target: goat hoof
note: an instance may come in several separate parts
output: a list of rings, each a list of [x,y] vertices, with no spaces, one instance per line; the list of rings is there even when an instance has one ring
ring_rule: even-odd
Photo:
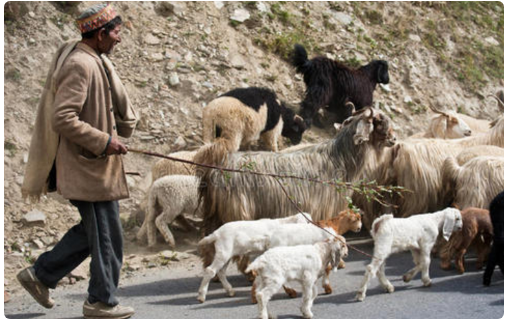
[[[332,289],[330,285],[326,285],[324,286],[323,286],[325,294],[331,294],[333,290]]]
[[[386,287],[385,286],[385,290],[389,293],[393,293],[395,290],[394,286],[390,285]]]
[[[356,298],[356,300],[360,302],[364,301],[365,297],[365,294],[359,293],[357,293]]]
[[[204,303],[205,301],[205,297],[200,295],[197,297],[197,299],[200,303]]]
[[[423,287],[430,287],[432,284],[431,280],[430,280],[426,282],[425,281],[423,285],[425,286]]]
[[[229,290],[227,293],[229,297],[233,297],[235,295],[235,291],[233,290]]]
[[[411,280],[411,276],[406,275],[402,275],[404,276],[402,277],[403,281],[407,283]]]

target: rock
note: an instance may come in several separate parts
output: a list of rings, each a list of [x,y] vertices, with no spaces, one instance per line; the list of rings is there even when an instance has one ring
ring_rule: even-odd
[[[409,96],[405,96],[403,102],[404,100],[404,103],[408,104],[413,102],[413,99]]]
[[[390,88],[389,84],[383,84],[381,83],[379,84],[383,91],[388,93],[391,92],[391,88]]]
[[[10,301],[10,295],[5,289],[4,291],[4,303],[6,303]]]
[[[53,237],[49,236],[45,236],[40,238],[43,243],[47,246],[51,245],[55,242]]]
[[[162,60],[164,60],[164,56],[160,53],[154,53],[150,55],[150,60],[154,62],[164,61]]]
[[[212,89],[213,87],[213,86],[210,82],[206,81],[202,83],[202,86],[208,88]]]
[[[89,263],[87,262],[83,262],[83,263],[73,270],[67,275],[68,277],[73,278],[79,281],[80,280],[84,280],[88,278],[88,273]]]
[[[33,239],[33,243],[40,249],[44,248],[45,246],[43,242],[41,240],[37,239]]]
[[[160,39],[152,34],[147,34],[144,40],[145,43],[151,45],[156,45],[160,44]]]
[[[246,64],[244,59],[241,55],[237,54],[233,54],[230,58],[230,62],[233,67],[237,69],[244,69]]]
[[[167,250],[163,250],[165,251],[161,251],[159,254],[162,258],[170,260],[173,260],[177,258],[177,253],[173,251]]]
[[[352,20],[351,16],[342,12],[335,12],[332,17],[343,25],[347,25],[351,24]]]
[[[179,138],[178,136],[174,142],[174,145],[180,149],[184,149],[185,148],[187,144],[183,137],[181,136],[179,136]]]
[[[269,11],[267,7],[264,2],[260,1],[259,0],[256,4],[257,9],[261,12],[264,13],[270,12]]]
[[[500,44],[495,38],[491,37],[488,37],[484,39],[485,42],[491,45],[498,46]]]
[[[43,212],[36,209],[33,210],[25,214],[22,218],[22,222],[28,225],[41,224],[45,225],[46,216]]]
[[[409,39],[416,42],[421,42],[421,39],[419,35],[413,34],[409,34]]]
[[[169,77],[169,84],[172,88],[173,87],[179,84],[180,82],[178,74],[176,72],[172,72]]]
[[[246,9],[242,8],[240,9],[236,9],[234,12],[230,17],[230,19],[238,22],[242,23],[250,18],[250,14]]]
[[[223,1],[214,1],[214,3],[215,7],[219,10],[223,8],[224,6],[224,5]]]

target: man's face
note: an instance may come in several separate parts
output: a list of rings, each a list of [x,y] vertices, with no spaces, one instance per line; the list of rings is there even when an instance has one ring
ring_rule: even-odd
[[[115,45],[116,45],[121,42],[121,38],[120,34],[121,30],[121,25],[117,25],[115,28],[108,33],[105,30],[101,30],[100,40],[98,46],[100,53],[109,54],[113,51]]]

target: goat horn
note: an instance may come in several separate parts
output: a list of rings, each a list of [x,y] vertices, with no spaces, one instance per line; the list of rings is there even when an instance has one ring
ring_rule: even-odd
[[[447,117],[449,117],[449,115],[445,112],[439,110],[435,107],[434,107],[431,105],[429,105],[429,108],[435,113],[443,115]]]
[[[502,110],[500,111],[504,111],[504,105],[503,101],[500,100],[500,98],[493,94],[491,94],[486,97],[492,97],[496,99],[498,103],[499,107]]]

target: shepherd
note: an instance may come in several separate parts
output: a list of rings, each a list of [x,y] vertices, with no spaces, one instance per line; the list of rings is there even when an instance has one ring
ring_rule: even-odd
[[[133,308],[120,305],[116,295],[123,255],[123,239],[118,200],[128,198],[129,194],[121,155],[127,153],[128,149],[117,137],[131,137],[137,122],[137,115],[111,62],[107,57],[121,41],[121,31],[122,19],[110,4],[99,4],[86,9],[76,20],[82,36],[81,40],[67,42],[59,48],[53,59],[39,106],[22,188],[23,197],[37,201],[44,193],[56,191],[78,208],[81,218],[80,223],[71,228],[55,246],[52,250],[40,255],[34,265],[23,270],[17,275],[17,279],[39,304],[47,308],[52,308],[55,302],[50,298],[49,288],[54,289],[59,281],[91,255],[88,296],[83,305],[84,318],[130,318],[134,313]]]

